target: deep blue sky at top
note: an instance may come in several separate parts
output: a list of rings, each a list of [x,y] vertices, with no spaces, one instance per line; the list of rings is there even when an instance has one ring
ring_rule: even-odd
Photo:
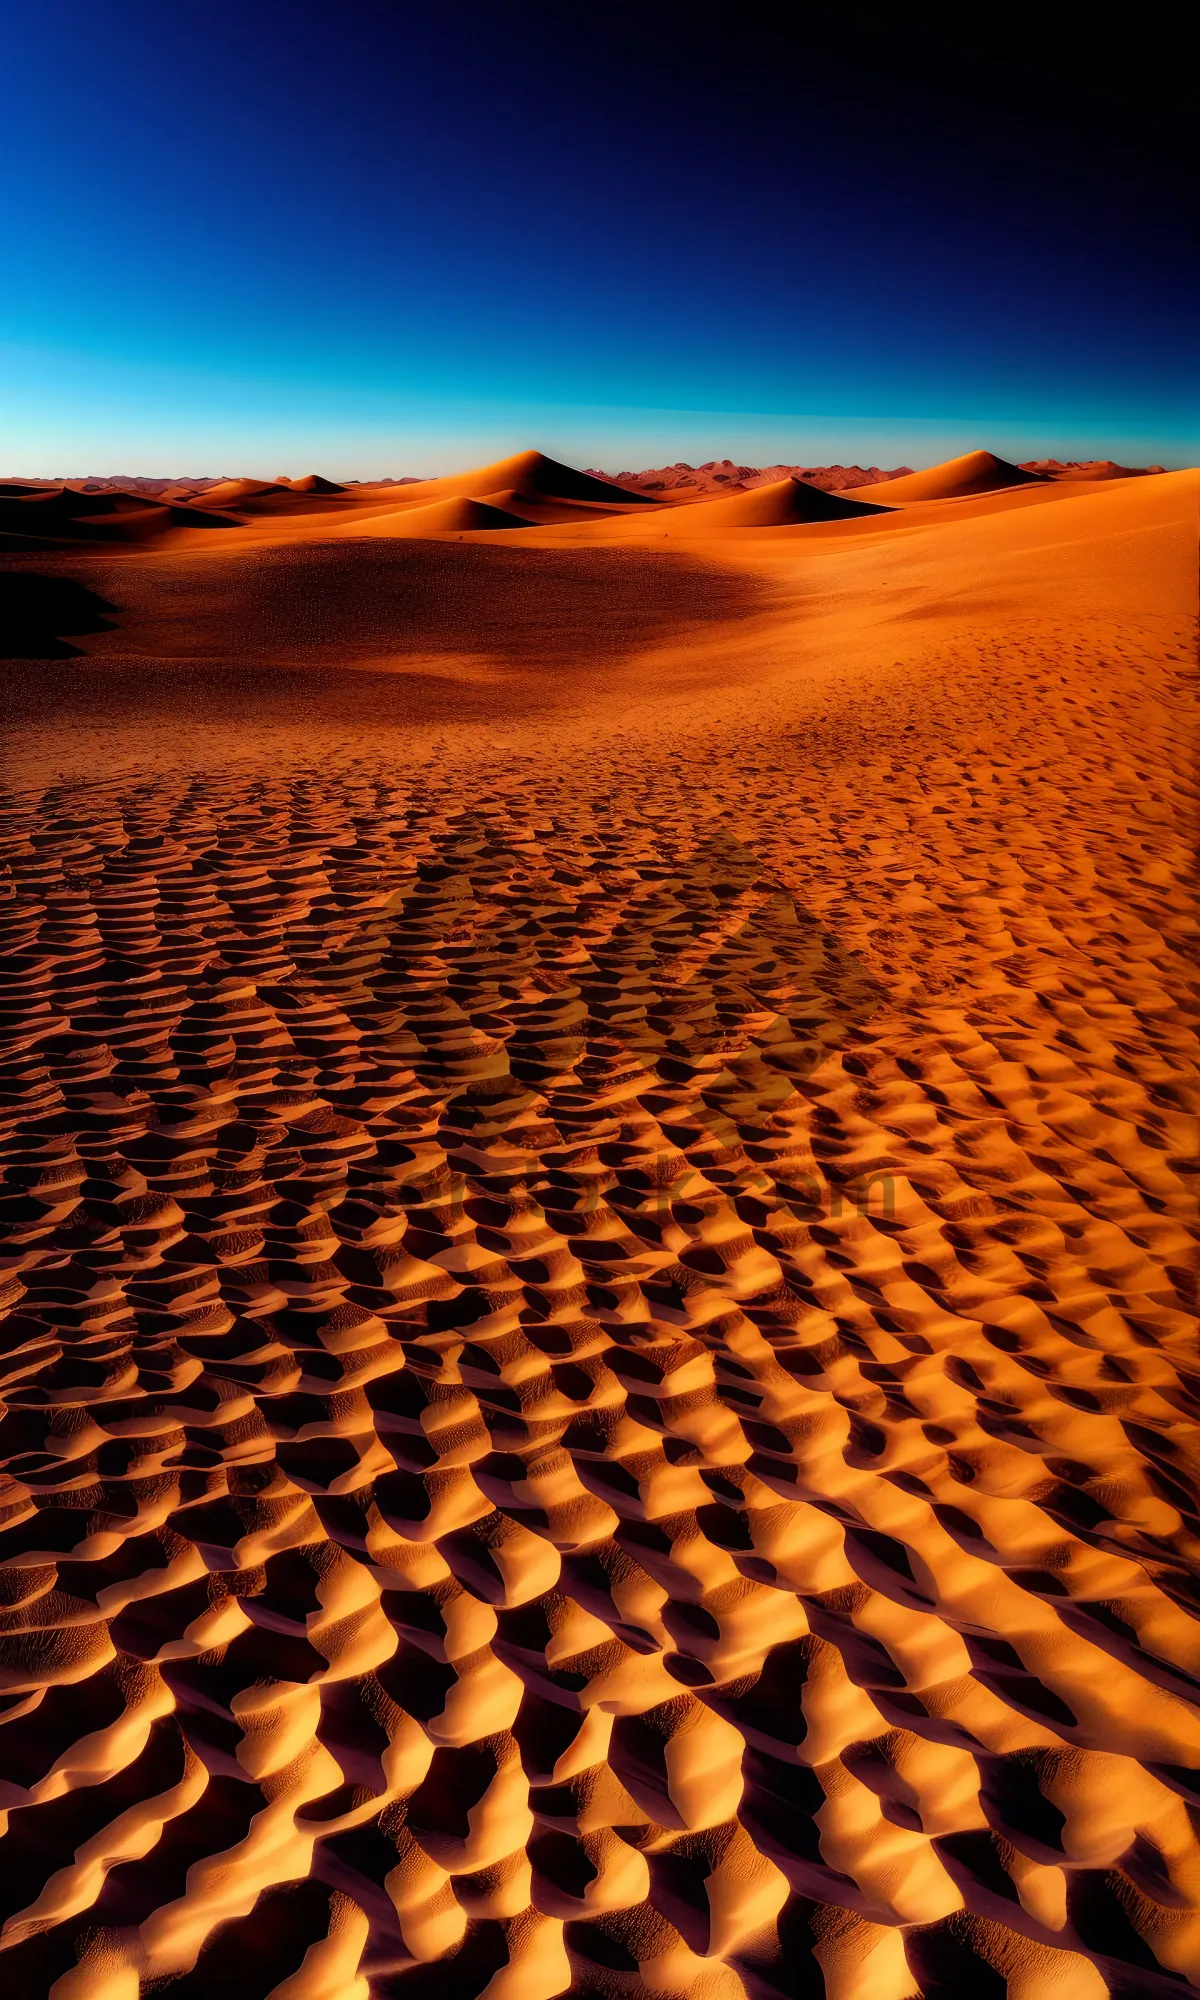
[[[584,6],[404,0],[0,0],[5,187],[0,224],[0,469],[35,472],[323,469],[347,475],[444,469],[531,442],[610,467],[729,452],[739,456],[920,462],[981,442],[1016,454],[1113,452],[1179,465],[1199,456],[1196,246],[1182,61],[1164,44],[1104,43],[1095,15],[1052,10],[975,29],[891,9],[663,1]],[[1063,53],[1045,44],[1039,21],[1073,31]]]

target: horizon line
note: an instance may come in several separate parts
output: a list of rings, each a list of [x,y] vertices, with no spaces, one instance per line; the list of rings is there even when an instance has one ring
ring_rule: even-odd
[[[260,479],[267,483],[287,483],[296,478],[312,476],[318,470],[314,464],[306,472],[266,474],[246,471],[194,472],[39,472],[10,470],[0,474],[0,479],[10,482],[48,480],[55,483],[96,480],[147,479],[173,481]],[[596,465],[574,467],[609,479],[656,470],[702,470],[725,463],[755,473],[778,467],[791,472],[800,469],[800,460],[766,459],[758,465],[728,456],[694,460],[665,458],[656,466],[624,467],[618,472],[609,472]],[[1110,455],[1066,458],[1050,453],[1027,459],[1007,459],[987,446],[974,446],[972,450],[989,452],[992,457],[1024,469],[1032,465],[1085,466],[1103,464],[1120,465],[1122,461]],[[456,474],[435,471],[412,474],[339,475],[340,484],[420,483]],[[884,470],[879,465],[867,466],[858,459],[835,457],[819,462],[812,460],[802,468],[809,471],[847,470]],[[555,456],[534,445],[482,463],[501,464],[511,458],[533,455],[551,459]],[[1172,465],[1158,463],[1133,469],[1150,473],[1198,469],[1185,464]],[[888,468],[889,474],[904,470],[927,470],[971,454],[971,449],[925,466]],[[461,472],[473,471],[475,466],[463,466]]]

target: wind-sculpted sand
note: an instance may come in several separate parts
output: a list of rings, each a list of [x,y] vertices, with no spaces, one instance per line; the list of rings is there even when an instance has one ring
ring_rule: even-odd
[[[0,1536],[0,1976],[21,2000],[266,2000],[821,1995],[833,2000],[1131,2000],[1200,1989],[1200,1363],[1195,1316],[1194,476],[1023,486],[805,521],[786,487],[668,511],[373,540],[266,514],[163,554],[12,555],[29,632],[77,634],[62,656],[14,668],[14,782],[4,817],[4,1399]],[[280,632],[303,559],[328,580],[335,630]],[[428,495],[409,502],[472,522],[499,490]],[[276,578],[268,616],[244,582]]]

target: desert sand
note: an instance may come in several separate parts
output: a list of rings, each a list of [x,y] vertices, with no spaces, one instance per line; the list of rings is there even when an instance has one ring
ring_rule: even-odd
[[[223,482],[191,499],[13,486],[0,492],[0,596],[9,741],[3,836],[4,1401],[0,1535],[0,1974],[20,2000],[266,2000],[695,1996],[695,2000],[1103,2000],[1200,1990],[1200,1367],[1196,1323],[1195,473],[1061,477],[980,454],[832,497],[784,473],[724,498],[643,497],[530,452],[457,478],[341,490],[321,479]]]

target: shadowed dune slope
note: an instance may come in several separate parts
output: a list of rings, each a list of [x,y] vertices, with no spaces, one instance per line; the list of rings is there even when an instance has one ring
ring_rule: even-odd
[[[83,542],[135,543],[152,541],[175,529],[235,528],[237,524],[230,516],[204,507],[149,501],[143,495],[118,492],[82,492],[70,487],[27,490],[11,485],[0,496],[0,550],[45,547],[66,547]]]
[[[111,630],[113,605],[77,581],[64,575],[30,573],[0,565],[0,659],[65,659],[79,654],[82,649],[70,642],[74,637]]]
[[[1011,487],[1038,483],[1042,475],[1026,470],[987,451],[979,450],[897,479],[883,481],[871,487],[872,499],[882,504],[943,500],[978,495]]]
[[[443,657],[474,662],[484,677],[514,663],[528,669],[590,669],[700,628],[723,629],[763,601],[769,586],[752,575],[664,549],[575,549],[438,538],[465,532],[459,521],[480,525],[474,501],[437,502],[435,522],[421,520],[431,509],[343,524],[336,538],[232,548],[214,560],[204,548],[156,552],[135,563],[111,555],[72,559],[71,578],[117,609],[113,630],[87,641],[84,650],[111,661],[199,660],[223,665],[342,666]],[[481,507],[491,526],[523,527],[520,522]],[[17,558],[24,571],[35,561],[33,553]]]

